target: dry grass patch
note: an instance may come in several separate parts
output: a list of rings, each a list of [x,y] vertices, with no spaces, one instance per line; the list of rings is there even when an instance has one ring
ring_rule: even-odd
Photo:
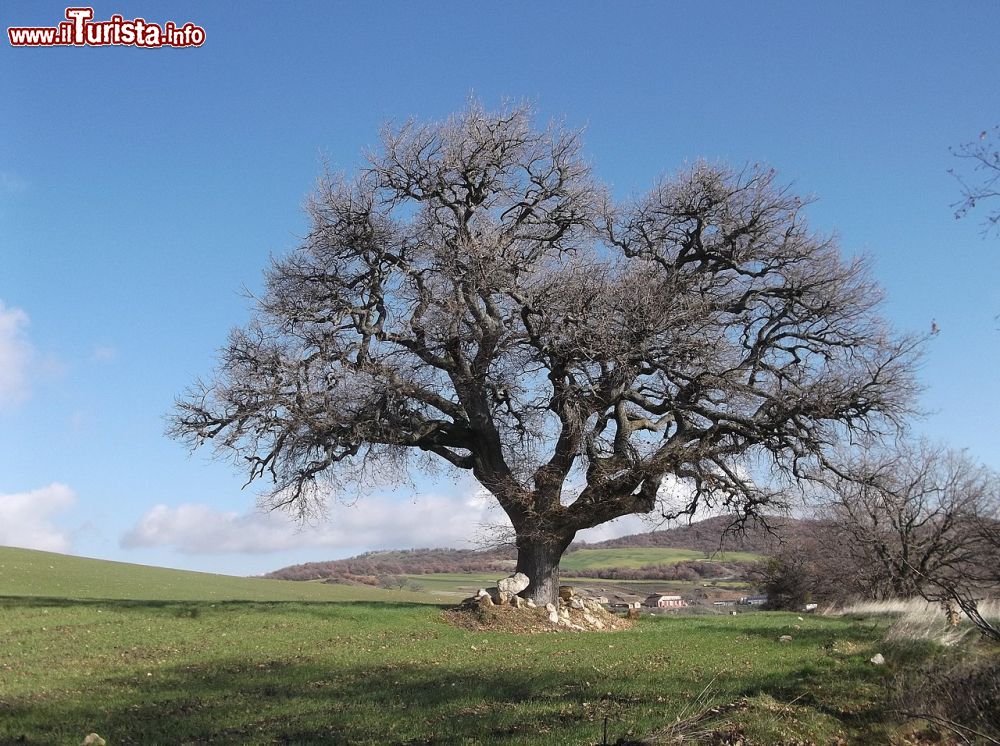
[[[920,598],[912,598],[852,603],[834,611],[833,615],[893,616],[897,618],[885,637],[888,641],[899,642],[929,641],[948,647],[956,646],[966,640],[977,636],[977,629],[962,612],[957,613],[958,625],[952,624],[940,604],[932,603]],[[978,605],[984,618],[993,621],[1000,621],[1000,600],[985,600]]]

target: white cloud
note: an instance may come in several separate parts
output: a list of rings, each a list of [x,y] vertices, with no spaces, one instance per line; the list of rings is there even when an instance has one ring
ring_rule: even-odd
[[[408,500],[388,495],[374,495],[362,498],[352,505],[335,504],[315,525],[301,526],[286,513],[255,511],[243,513],[220,510],[205,504],[189,503],[173,507],[161,504],[150,509],[119,541],[125,549],[160,547],[172,548],[184,554],[257,554],[309,548],[341,550],[441,547],[473,548],[510,532],[510,524],[494,499],[482,488],[463,495],[432,494]],[[591,543],[666,527],[657,510],[649,516],[629,516],[579,533],[577,539]],[[686,490],[681,484],[672,482],[660,494],[664,507],[685,504]],[[694,518],[700,520],[712,513],[699,511]]]
[[[29,379],[28,370],[34,356],[34,351],[26,336],[26,328],[29,322],[27,314],[19,308],[8,307],[0,300],[0,409],[16,404],[27,396]]]
[[[699,521],[711,517],[725,514],[727,510],[719,505],[709,509],[702,501],[692,516],[683,513],[690,503],[694,495],[692,485],[669,474],[664,480],[657,494],[656,506],[650,514],[633,514],[578,532],[575,540],[594,543],[630,535],[668,529],[692,521]],[[681,514],[679,518],[672,520],[664,519],[664,515]]]
[[[313,547],[332,550],[365,547],[374,549],[454,546],[471,547],[482,526],[503,519],[502,513],[492,508],[493,501],[474,496],[431,495],[408,501],[388,496],[364,497],[352,506],[337,505],[331,508],[327,517],[316,524],[302,528],[289,515],[279,512],[252,512],[243,514],[218,510],[203,504],[183,504],[175,508],[160,504],[148,511],[132,529],[122,536],[120,544],[123,548],[172,547],[185,554],[261,553]]]
[[[75,503],[75,494],[67,485],[54,483],[46,487],[24,493],[0,494],[0,545],[67,553],[72,546],[67,534],[52,523],[53,515],[69,508]]]
[[[90,361],[96,363],[111,363],[118,359],[118,350],[114,346],[101,344],[94,347],[92,351]]]
[[[624,536],[669,528],[658,514],[654,512],[648,516],[642,515],[630,515],[577,533],[576,540],[586,542],[591,544]]]

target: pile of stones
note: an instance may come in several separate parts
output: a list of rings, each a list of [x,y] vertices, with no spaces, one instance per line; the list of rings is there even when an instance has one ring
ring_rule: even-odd
[[[566,585],[560,586],[558,603],[549,603],[540,608],[531,600],[518,595],[528,587],[530,580],[527,575],[519,572],[499,580],[496,587],[488,589],[479,589],[476,595],[463,601],[460,608],[464,610],[476,610],[480,612],[507,610],[524,610],[533,617],[544,620],[554,628],[564,628],[578,631],[619,629],[630,626],[627,621],[609,612],[597,599],[577,595],[573,587]]]

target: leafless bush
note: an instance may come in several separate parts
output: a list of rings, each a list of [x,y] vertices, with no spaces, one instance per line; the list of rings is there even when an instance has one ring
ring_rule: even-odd
[[[985,635],[1000,641],[1000,628],[979,610],[979,601],[1000,588],[1000,475],[971,459],[965,454],[920,442],[887,449],[872,448],[854,455],[821,476],[828,498],[826,517],[841,545],[851,557],[866,596],[878,599],[920,597],[936,603],[951,614],[959,610]]]
[[[944,742],[1000,744],[1000,659],[994,656],[975,656],[964,659],[945,657],[936,658],[918,667],[902,670],[896,678],[893,688],[893,706],[903,717],[924,721],[926,729],[941,735]]]

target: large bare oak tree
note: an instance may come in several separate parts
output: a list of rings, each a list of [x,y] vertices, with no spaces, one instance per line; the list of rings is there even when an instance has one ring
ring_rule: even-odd
[[[171,432],[195,445],[210,440],[248,469],[249,480],[272,479],[270,504],[305,511],[324,494],[364,483],[375,473],[421,465],[421,455],[469,472],[495,497],[515,529],[519,569],[532,579],[526,593],[541,603],[556,598],[559,559],[578,531],[633,513],[653,512],[665,483],[684,485],[688,513],[705,502],[745,515],[761,514],[776,496],[769,477],[794,475],[847,434],[878,429],[902,416],[910,402],[915,341],[892,335],[877,313],[881,294],[862,259],[843,259],[833,240],[810,231],[802,215],[803,201],[778,184],[772,171],[754,166],[735,171],[701,163],[663,181],[638,200],[614,204],[581,155],[578,135],[557,126],[538,131],[526,106],[488,112],[476,103],[446,121],[384,129],[380,147],[351,180],[325,178],[310,203],[311,228],[300,249],[273,262],[252,323],[232,333],[212,380],[199,383],[178,402]]]

